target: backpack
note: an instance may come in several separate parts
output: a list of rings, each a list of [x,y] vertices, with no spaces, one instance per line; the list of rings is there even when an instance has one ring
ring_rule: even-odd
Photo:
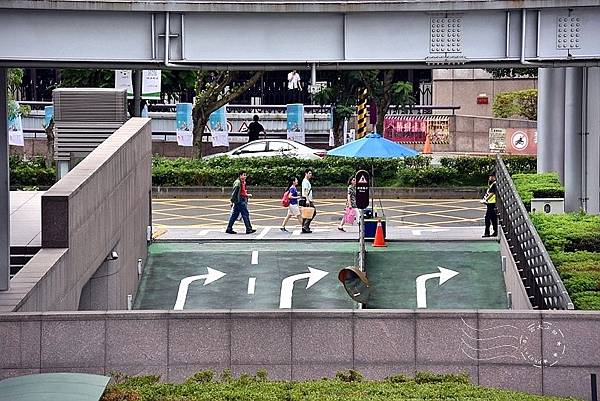
[[[285,191],[281,199],[281,205],[284,207],[288,207],[290,203],[289,192],[289,190],[288,190],[286,191]]]

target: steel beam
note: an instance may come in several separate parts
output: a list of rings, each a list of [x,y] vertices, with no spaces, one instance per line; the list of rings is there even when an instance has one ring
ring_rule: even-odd
[[[7,70],[0,67],[0,291],[5,291],[9,289],[10,259],[10,202],[9,179],[9,154],[8,135],[7,112]]]

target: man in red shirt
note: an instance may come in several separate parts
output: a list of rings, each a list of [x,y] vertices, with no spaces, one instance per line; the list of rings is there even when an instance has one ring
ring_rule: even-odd
[[[225,232],[229,234],[237,234],[233,229],[233,225],[241,213],[246,229],[246,234],[251,234],[257,231],[252,228],[249,216],[247,205],[248,198],[253,195],[247,193],[246,184],[247,173],[244,171],[239,171],[238,178],[234,181],[233,188],[230,200],[231,202],[232,210],[227,228]]]

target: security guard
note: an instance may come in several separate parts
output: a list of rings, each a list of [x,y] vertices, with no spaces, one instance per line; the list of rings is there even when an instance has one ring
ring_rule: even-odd
[[[487,208],[485,216],[485,231],[483,237],[497,237],[497,228],[498,224],[496,207],[497,189],[496,177],[495,172],[491,172],[489,176],[488,181],[489,186],[481,202],[486,204]],[[490,224],[493,228],[493,232],[490,236]]]

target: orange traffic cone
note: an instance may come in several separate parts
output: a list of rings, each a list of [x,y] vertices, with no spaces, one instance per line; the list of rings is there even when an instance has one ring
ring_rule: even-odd
[[[426,135],[426,138],[422,154],[430,154],[432,153],[431,144],[430,135],[428,132]]]
[[[381,220],[382,219],[378,219],[375,236],[373,244],[373,247],[385,247],[387,246],[385,242]]]

